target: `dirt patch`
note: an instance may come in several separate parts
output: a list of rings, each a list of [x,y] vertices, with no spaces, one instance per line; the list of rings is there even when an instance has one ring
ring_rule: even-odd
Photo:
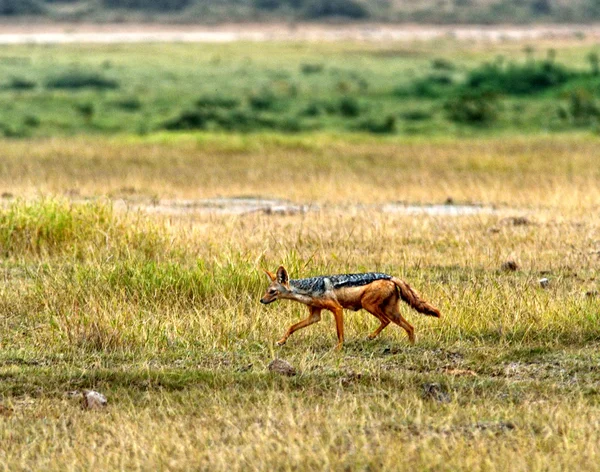
[[[309,207],[305,205],[299,205],[283,200],[260,198],[214,198],[212,199],[186,200],[164,200],[151,204],[138,204],[130,205],[123,201],[118,201],[116,207],[121,207],[125,206],[131,209],[138,209],[149,213],[167,215],[185,215],[201,213],[207,213],[228,215],[239,215],[255,213],[260,213],[278,215],[288,215],[308,212]]]
[[[464,41],[476,41],[495,42],[552,39],[550,40],[584,38],[592,40],[600,38],[600,25],[561,25],[485,26],[478,25],[462,26],[409,25],[405,24],[393,25],[371,24],[347,25],[291,24],[235,24],[214,26],[142,24],[107,24],[103,25],[83,24],[24,24],[18,25],[0,24],[0,44],[54,44],[77,43],[132,43],[167,42],[222,43],[240,41],[345,41],[349,40],[378,42],[387,41],[428,41],[446,37]]]
[[[262,213],[270,215],[292,215],[322,210],[322,206],[314,204],[299,204],[284,200],[266,198],[234,197],[232,198],[218,198],[191,200],[162,200],[148,204],[128,202],[127,200],[115,200],[115,207],[121,209],[133,209],[155,214],[170,215],[184,215],[208,213],[226,215],[240,215],[256,213]],[[451,216],[466,216],[484,214],[493,214],[497,211],[491,207],[472,205],[409,205],[397,203],[369,206],[376,211],[409,215]],[[344,210],[365,208],[363,206],[349,207],[344,205]],[[334,209],[339,208],[327,206],[327,208]]]

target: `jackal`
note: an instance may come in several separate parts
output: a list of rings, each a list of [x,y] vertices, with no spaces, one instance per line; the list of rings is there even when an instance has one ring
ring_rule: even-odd
[[[293,332],[320,321],[323,308],[331,311],[335,316],[338,340],[337,349],[341,348],[344,340],[343,325],[343,309],[359,310],[363,308],[380,320],[381,324],[367,339],[374,339],[391,321],[406,330],[411,345],[415,342],[414,329],[401,315],[398,304],[400,298],[417,311],[426,315],[437,317],[441,316],[439,310],[424,300],[405,282],[399,278],[382,273],[366,273],[323,276],[301,279],[289,279],[286,269],[281,265],[275,274],[265,270],[271,282],[260,302],[266,305],[280,299],[294,300],[308,306],[309,317],[291,326],[277,344],[282,346]]]

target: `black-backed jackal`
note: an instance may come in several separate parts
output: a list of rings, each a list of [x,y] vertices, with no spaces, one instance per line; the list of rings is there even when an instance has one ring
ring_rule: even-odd
[[[391,321],[400,326],[407,332],[410,342],[414,343],[414,328],[401,316],[398,304],[400,299],[417,311],[429,316],[440,317],[439,310],[419,297],[417,293],[404,281],[396,277],[381,273],[369,273],[323,276],[301,279],[289,279],[288,274],[282,265],[275,274],[265,270],[271,282],[260,302],[266,305],[279,299],[294,300],[309,306],[309,317],[291,326],[283,337],[276,343],[282,346],[293,332],[320,321],[323,308],[331,311],[335,316],[338,340],[337,349],[341,348],[344,340],[343,325],[343,309],[359,310],[365,309],[379,319],[382,324],[367,338],[374,339]]]

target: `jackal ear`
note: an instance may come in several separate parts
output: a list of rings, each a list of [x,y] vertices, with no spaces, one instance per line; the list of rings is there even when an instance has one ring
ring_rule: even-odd
[[[271,281],[275,281],[276,279],[276,275],[271,272],[265,269],[263,269],[263,270],[267,276],[268,276]]]
[[[277,282],[283,285],[288,285],[289,281],[288,273],[287,273],[286,269],[282,266],[280,266],[277,271]]]

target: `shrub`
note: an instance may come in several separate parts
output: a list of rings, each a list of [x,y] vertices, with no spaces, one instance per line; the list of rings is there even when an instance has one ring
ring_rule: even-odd
[[[287,4],[287,0],[254,0],[254,5],[257,9],[264,10],[270,10],[268,11],[276,10]]]
[[[28,115],[24,117],[23,124],[28,127],[33,128],[39,127],[40,123],[41,125],[41,120],[35,115]]]
[[[142,10],[166,12],[183,10],[191,4],[193,0],[102,0],[103,5],[108,8],[117,8],[137,10]]]
[[[231,109],[240,106],[240,100],[236,98],[216,95],[207,95],[198,99],[196,103],[197,107],[207,107]]]
[[[251,95],[248,100],[251,107],[256,110],[268,110],[273,109],[277,101],[275,94],[269,90],[265,89],[256,94]]]
[[[368,18],[370,15],[366,7],[362,4],[354,0],[308,0],[305,5],[304,16],[308,19],[316,19],[326,17],[344,17],[354,19],[361,19]]]
[[[483,125],[488,124],[496,120],[498,108],[496,96],[490,92],[483,93],[470,91],[466,91],[447,101],[444,106],[447,112],[449,119],[456,122],[474,125]]]
[[[357,126],[357,130],[366,131],[372,133],[383,134],[394,133],[396,130],[396,117],[392,115],[388,115],[382,119],[370,118],[364,121]]]
[[[39,0],[0,0],[0,15],[28,15],[41,14],[47,12],[45,7]]]
[[[117,107],[123,110],[128,111],[132,111],[130,112],[136,111],[142,108],[142,104],[141,100],[137,97],[124,97],[114,102]]]
[[[436,70],[440,70],[449,71],[456,69],[455,68],[454,64],[450,61],[446,59],[442,58],[434,58],[431,63],[431,67]]]
[[[88,122],[92,119],[95,112],[94,104],[87,102],[83,103],[77,104],[75,106],[76,111],[81,115],[86,122]]]
[[[510,64],[505,67],[500,63],[488,63],[470,71],[466,81],[467,87],[484,91],[517,95],[534,94],[565,83],[577,75],[565,67],[550,60],[528,61],[522,64]]]
[[[9,81],[4,88],[8,89],[17,90],[29,90],[35,88],[37,84],[33,81],[22,77],[12,77]]]
[[[0,123],[0,132],[4,137],[9,138],[23,138],[29,136],[29,131],[26,127],[22,126],[15,126],[10,124]]]
[[[409,121],[424,121],[432,118],[432,114],[430,111],[419,109],[409,110],[401,114],[402,118]]]
[[[341,98],[338,105],[338,110],[341,115],[348,117],[357,117],[360,113],[360,105],[357,99],[349,96],[344,96],[346,97]]]
[[[79,70],[72,70],[50,78],[46,82],[46,87],[52,89],[78,89],[85,88],[108,89],[116,89],[120,86],[116,80],[105,77],[100,74],[93,72],[86,72]]]
[[[204,129],[207,127],[210,116],[203,110],[184,110],[176,117],[167,121],[163,124],[163,128],[169,130],[185,130]]]
[[[436,98],[448,93],[449,88],[453,85],[453,80],[451,76],[444,74],[432,74],[423,78],[415,80],[412,85],[412,95],[425,98]]]
[[[324,70],[324,65],[322,64],[314,63],[316,64],[307,63],[303,63],[305,64],[301,64],[300,69],[302,73],[306,75],[320,73]]]
[[[316,102],[311,102],[299,113],[302,114],[300,115],[313,117],[318,116],[322,113],[322,106],[320,103]]]

